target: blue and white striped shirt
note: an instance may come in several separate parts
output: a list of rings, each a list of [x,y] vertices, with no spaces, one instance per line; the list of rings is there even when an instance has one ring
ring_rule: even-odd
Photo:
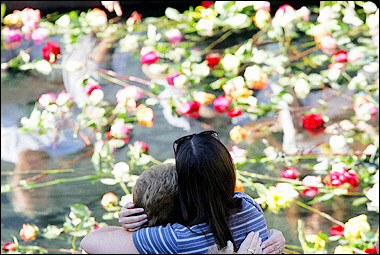
[[[160,226],[143,228],[133,233],[133,242],[140,254],[187,254],[206,253],[210,247],[215,244],[215,240],[209,226],[205,223],[200,224],[189,227],[184,226],[178,223],[170,224],[170,223],[165,226]],[[241,211],[230,216],[229,225],[238,248],[241,244],[250,231],[258,232],[263,242],[268,238],[268,232],[266,222],[261,207],[249,196],[240,192],[235,192],[235,198],[242,198],[242,207]]]

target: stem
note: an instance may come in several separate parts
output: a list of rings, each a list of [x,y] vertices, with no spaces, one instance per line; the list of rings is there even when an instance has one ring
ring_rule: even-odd
[[[336,224],[337,224],[344,227],[344,223],[341,222],[335,219],[329,215],[316,209],[301,202],[297,200],[294,200],[296,204],[297,204],[302,207],[318,214],[323,217],[324,217],[329,220]]]
[[[160,164],[164,163],[162,162],[157,160],[151,156],[150,157],[151,162],[152,162],[159,165]]]
[[[16,172],[6,171],[1,173],[1,175],[20,175],[24,174],[39,173],[45,173],[52,174],[61,173],[70,172],[74,172],[74,169],[68,169],[60,170],[54,169],[56,170],[32,170]]]
[[[124,182],[120,181],[122,182],[119,182],[119,183],[121,186],[123,190],[126,194],[130,194],[130,192],[126,186]]]
[[[96,68],[96,71],[101,72],[99,73],[107,74],[107,75],[119,78],[128,80],[133,81],[149,86],[154,86],[154,83],[151,82],[143,79],[132,76],[130,76],[119,74],[113,71],[100,68]]]
[[[268,176],[254,173],[252,173],[245,171],[239,170],[235,170],[240,174],[241,174],[255,178],[262,179],[270,180],[274,181],[287,182],[294,184],[301,185],[303,185],[301,181],[297,181],[292,179],[281,178],[273,177]]]
[[[232,31],[228,31],[219,38],[215,41],[208,45],[201,53],[201,55],[203,55],[207,53],[214,47],[218,44],[225,40],[227,38],[231,35],[232,35]]]
[[[74,250],[76,250],[76,246],[75,242],[77,238],[77,236],[74,236],[72,242],[73,251]]]

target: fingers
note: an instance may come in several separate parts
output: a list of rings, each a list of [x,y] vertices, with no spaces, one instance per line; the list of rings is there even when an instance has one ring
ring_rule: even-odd
[[[120,4],[120,2],[119,1],[115,1],[113,8],[114,8],[115,12],[117,15],[117,16],[121,16],[122,14],[122,10]]]
[[[258,232],[250,232],[245,239],[241,245],[237,253],[242,254],[252,253],[257,254],[261,254],[262,252],[261,243],[261,239]]]
[[[239,252],[241,249],[242,253],[245,253],[248,249],[250,245],[255,234],[254,232],[250,232],[246,237],[242,243],[239,249]]]
[[[131,209],[123,208],[119,211],[118,216],[119,214],[119,218],[126,217],[128,217],[132,215],[137,214],[144,212],[144,209],[143,208],[139,208]]]

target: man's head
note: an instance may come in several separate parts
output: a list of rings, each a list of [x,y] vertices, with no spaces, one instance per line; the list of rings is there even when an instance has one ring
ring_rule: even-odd
[[[178,213],[175,212],[176,208],[176,202],[178,194],[177,185],[177,173],[174,164],[162,164],[153,166],[143,172],[138,179],[133,190],[133,198],[136,208],[143,207],[148,217],[148,226],[164,225],[171,222],[176,222],[176,220]]]

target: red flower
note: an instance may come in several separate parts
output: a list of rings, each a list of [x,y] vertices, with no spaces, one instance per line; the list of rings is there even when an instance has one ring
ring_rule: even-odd
[[[143,64],[147,64],[149,65],[154,63],[158,61],[159,58],[156,52],[152,51],[147,53],[146,54],[141,56],[140,58],[140,62]]]
[[[3,246],[3,250],[8,251],[14,251],[15,249],[16,244],[13,242],[9,243],[5,243]]]
[[[137,141],[135,141],[133,146],[136,148],[136,147],[140,147],[142,151],[143,152],[147,152],[149,148],[148,147],[147,143],[139,140]]]
[[[313,187],[308,187],[301,191],[301,194],[305,196],[312,197],[313,197],[320,193],[318,189],[319,188]]]
[[[176,112],[179,114],[188,116],[191,118],[197,118],[200,116],[199,111],[201,105],[199,102],[195,101],[191,101],[191,102],[182,103],[178,108],[177,106]]]
[[[167,80],[167,81],[169,85],[174,85],[174,78],[178,77],[180,74],[181,73],[175,72],[173,73],[165,79]]]
[[[335,52],[332,57],[332,62],[335,63],[340,63],[347,62],[347,52],[343,50],[338,50],[340,51]]]
[[[229,110],[230,108],[231,100],[221,95],[214,100],[213,105],[217,113],[223,113]]]
[[[295,167],[291,167],[282,171],[282,176],[283,178],[292,179],[296,179],[298,175],[298,171]]]
[[[227,115],[232,118],[233,117],[239,116],[243,113],[242,112],[239,108],[235,108],[231,109],[231,110],[227,112]]]
[[[51,63],[53,63],[57,62],[58,58],[58,56],[60,53],[60,49],[59,44],[53,41],[48,41],[42,48],[42,50],[43,58]]]
[[[84,89],[86,94],[90,96],[93,90],[98,89],[102,90],[102,89],[101,85],[93,85],[89,84],[87,85],[86,85]]]
[[[371,254],[379,254],[376,249],[376,247],[371,247],[373,248],[366,248],[365,251],[366,253]]]
[[[311,113],[306,115],[302,118],[302,123],[305,129],[314,133],[317,133],[321,132],[321,128],[323,132],[323,126],[325,122],[324,122],[322,114],[318,113],[319,114],[315,114]]]
[[[204,8],[208,8],[214,5],[213,1],[201,1],[201,6],[206,7]]]
[[[214,69],[216,65],[220,62],[221,58],[220,54],[216,53],[210,53],[212,54],[208,54],[205,59],[207,61],[208,65],[211,69]]]
[[[140,14],[136,11],[134,11],[128,19],[129,20],[131,21],[129,22],[133,24],[142,19],[142,14]]]
[[[340,236],[344,236],[344,227],[340,225],[333,225],[330,229],[330,231],[331,235],[335,236],[340,235]]]

